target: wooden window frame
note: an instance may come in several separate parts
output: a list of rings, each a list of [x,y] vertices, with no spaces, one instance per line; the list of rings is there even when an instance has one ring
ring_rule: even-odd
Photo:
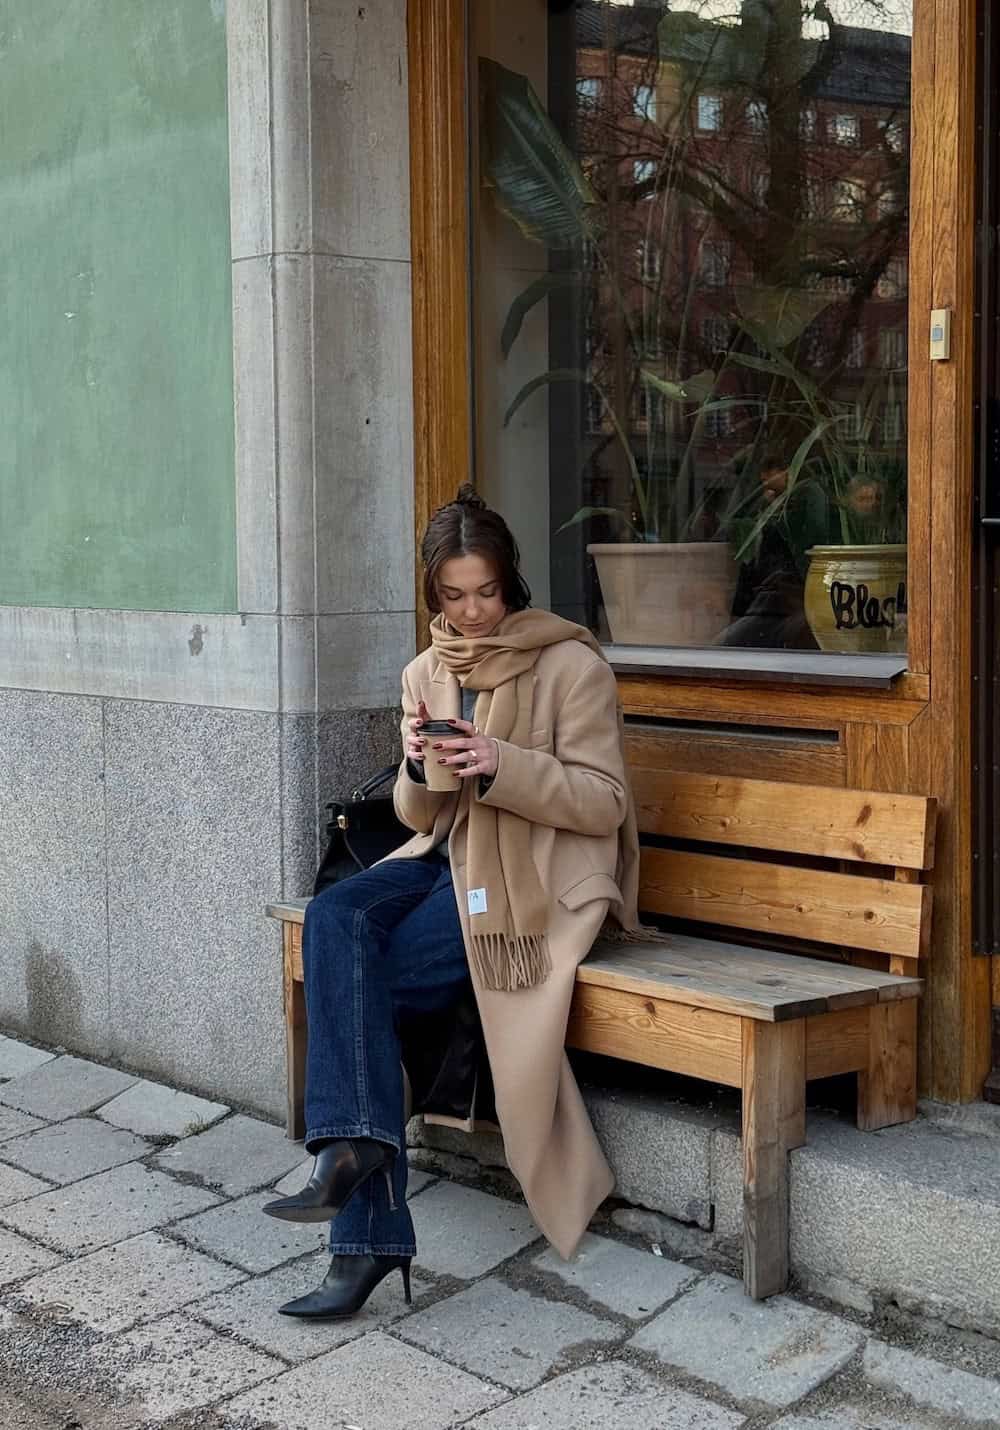
[[[627,710],[654,718],[837,729],[843,737],[848,784],[937,795],[942,813],[942,846],[935,877],[934,953],[921,1022],[921,1090],[952,1101],[979,1096],[989,1066],[990,961],[971,957],[971,599],[975,261],[976,0],[916,0],[912,65],[909,284],[909,671],[887,692],[775,686],[767,681],[736,683],[708,672],[694,678],[622,676],[619,683]],[[474,432],[471,405],[469,159],[467,137],[468,71],[466,0],[408,0],[415,435],[415,517],[417,532],[473,469]],[[946,306],[954,312],[951,359],[932,363],[928,351],[928,312]],[[427,615],[417,583],[417,643],[426,642]]]

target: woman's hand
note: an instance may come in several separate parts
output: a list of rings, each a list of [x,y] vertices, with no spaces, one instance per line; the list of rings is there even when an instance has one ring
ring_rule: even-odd
[[[406,758],[421,766],[425,761],[425,755],[424,748],[427,742],[425,737],[421,737],[418,733],[418,727],[424,722],[429,720],[430,716],[425,704],[422,700],[418,703],[416,716],[409,721],[409,731],[404,740],[404,749]]]
[[[481,735],[472,723],[458,719],[448,721],[456,730],[456,738],[436,742],[433,746],[440,763],[455,767],[455,773],[459,778],[474,777],[492,778],[497,772],[499,756],[496,740]]]

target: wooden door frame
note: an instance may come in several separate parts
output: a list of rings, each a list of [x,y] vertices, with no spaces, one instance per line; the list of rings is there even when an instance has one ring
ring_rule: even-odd
[[[626,708],[638,714],[836,728],[842,735],[847,783],[937,795],[942,815],[935,887],[933,951],[920,1033],[921,1092],[953,1102],[978,1097],[990,1068],[990,961],[972,957],[971,888],[972,572],[975,164],[977,0],[915,0],[911,122],[911,223],[909,261],[909,672],[890,693],[814,691],[663,677],[619,680]],[[450,499],[472,466],[468,152],[467,135],[468,71],[466,0],[408,0],[415,435],[415,520],[418,537],[435,507]],[[954,312],[951,361],[929,361],[929,311],[949,306]],[[427,615],[417,583],[417,639],[425,643]]]

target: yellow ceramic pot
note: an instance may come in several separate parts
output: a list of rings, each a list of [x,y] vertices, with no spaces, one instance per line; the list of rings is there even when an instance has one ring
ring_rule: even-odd
[[[804,591],[805,615],[821,650],[846,653],[878,653],[905,652],[907,645],[907,549],[905,545],[857,546],[814,546],[807,554],[810,560]]]

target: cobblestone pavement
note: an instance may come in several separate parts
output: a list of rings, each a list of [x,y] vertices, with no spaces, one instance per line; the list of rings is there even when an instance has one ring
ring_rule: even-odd
[[[414,1170],[410,1192],[419,1245],[412,1308],[405,1307],[398,1275],[383,1283],[362,1314],[347,1322],[304,1326],[276,1315],[277,1304],[316,1285],[324,1273],[323,1228],[287,1226],[260,1215],[271,1189],[296,1189],[304,1178],[303,1150],[266,1122],[91,1062],[0,1037],[0,1425],[5,1430],[251,1430],[272,1425],[283,1430],[663,1430],[925,1430],[1000,1425],[1000,1343],[884,1310],[874,1321],[789,1294],[753,1304],[736,1281],[701,1261],[672,1261],[646,1242],[610,1237],[601,1221],[568,1265],[547,1248],[520,1201]]]

